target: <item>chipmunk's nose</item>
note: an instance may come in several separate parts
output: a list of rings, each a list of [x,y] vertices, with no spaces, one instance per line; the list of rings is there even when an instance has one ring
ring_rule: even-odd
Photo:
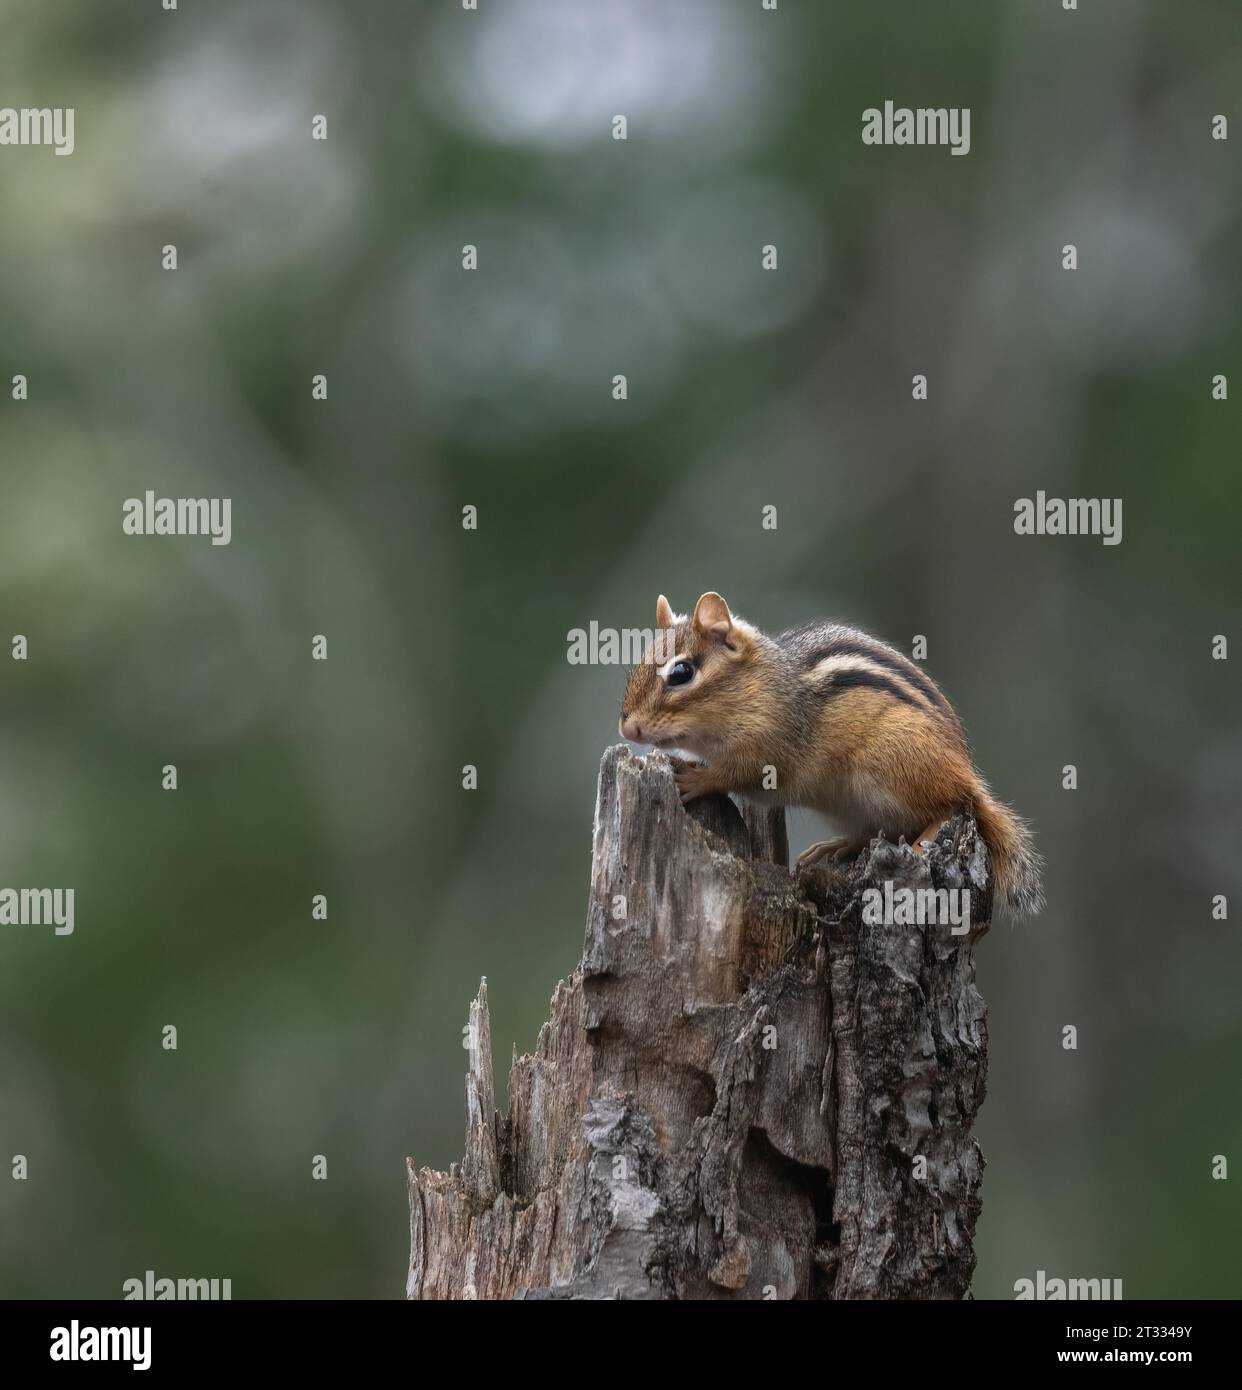
[[[640,723],[635,719],[632,717],[621,720],[620,731],[623,738],[635,742],[643,743],[643,733]]]

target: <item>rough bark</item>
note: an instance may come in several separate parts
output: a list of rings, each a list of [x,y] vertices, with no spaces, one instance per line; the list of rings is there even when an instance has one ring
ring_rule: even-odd
[[[466,1156],[445,1175],[407,1162],[411,1217],[409,1298],[961,1298],[969,1294],[983,1157],[970,1132],[986,1079],[986,1008],[974,985],[973,945],[988,928],[992,890],[987,853],[968,815],[950,821],[924,855],[879,839],[851,865],[789,873],[782,813],[738,809],[725,797],[680,806],[667,758],[616,747],[605,754],[600,773],[585,946],[576,972],[557,987],[534,1053],[512,1063],[507,1115],[495,1113],[486,981],[470,1009]],[[900,886],[968,889],[971,896],[970,928],[870,924],[864,917],[864,891]]]

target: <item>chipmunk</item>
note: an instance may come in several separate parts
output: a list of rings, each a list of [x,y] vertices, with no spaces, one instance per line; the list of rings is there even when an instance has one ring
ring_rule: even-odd
[[[800,866],[857,855],[880,831],[894,841],[903,835],[918,853],[955,811],[970,809],[992,856],[996,882],[1013,910],[1036,914],[1044,905],[1038,856],[1027,823],[994,798],[973,765],[959,718],[936,684],[904,654],[857,629],[837,624],[812,624],[770,637],[732,613],[721,595],[711,591],[700,598],[691,617],[675,615],[663,594],[657,601],[658,638],[629,676],[618,727],[624,739],[665,749],[677,748],[705,760],[701,764],[674,762],[681,801],[729,791],[759,803],[812,808],[829,816],[845,832],[844,837],[814,844],[798,858]]]

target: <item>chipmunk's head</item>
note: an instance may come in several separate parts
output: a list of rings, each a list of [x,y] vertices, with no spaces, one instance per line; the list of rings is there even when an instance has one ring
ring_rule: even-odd
[[[631,670],[624,695],[619,726],[622,738],[663,748],[678,747],[705,757],[727,740],[738,716],[745,723],[748,687],[754,682],[758,634],[748,624],[732,615],[725,600],[714,591],[701,596],[690,618],[675,615],[663,594],[657,601],[655,639],[639,664]]]

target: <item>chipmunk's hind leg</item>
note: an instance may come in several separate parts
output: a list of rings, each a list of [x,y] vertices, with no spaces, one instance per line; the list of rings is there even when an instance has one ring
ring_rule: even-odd
[[[916,854],[924,854],[924,842],[934,842],[937,835],[945,823],[945,818],[937,818],[930,823],[916,838],[911,847]]]

